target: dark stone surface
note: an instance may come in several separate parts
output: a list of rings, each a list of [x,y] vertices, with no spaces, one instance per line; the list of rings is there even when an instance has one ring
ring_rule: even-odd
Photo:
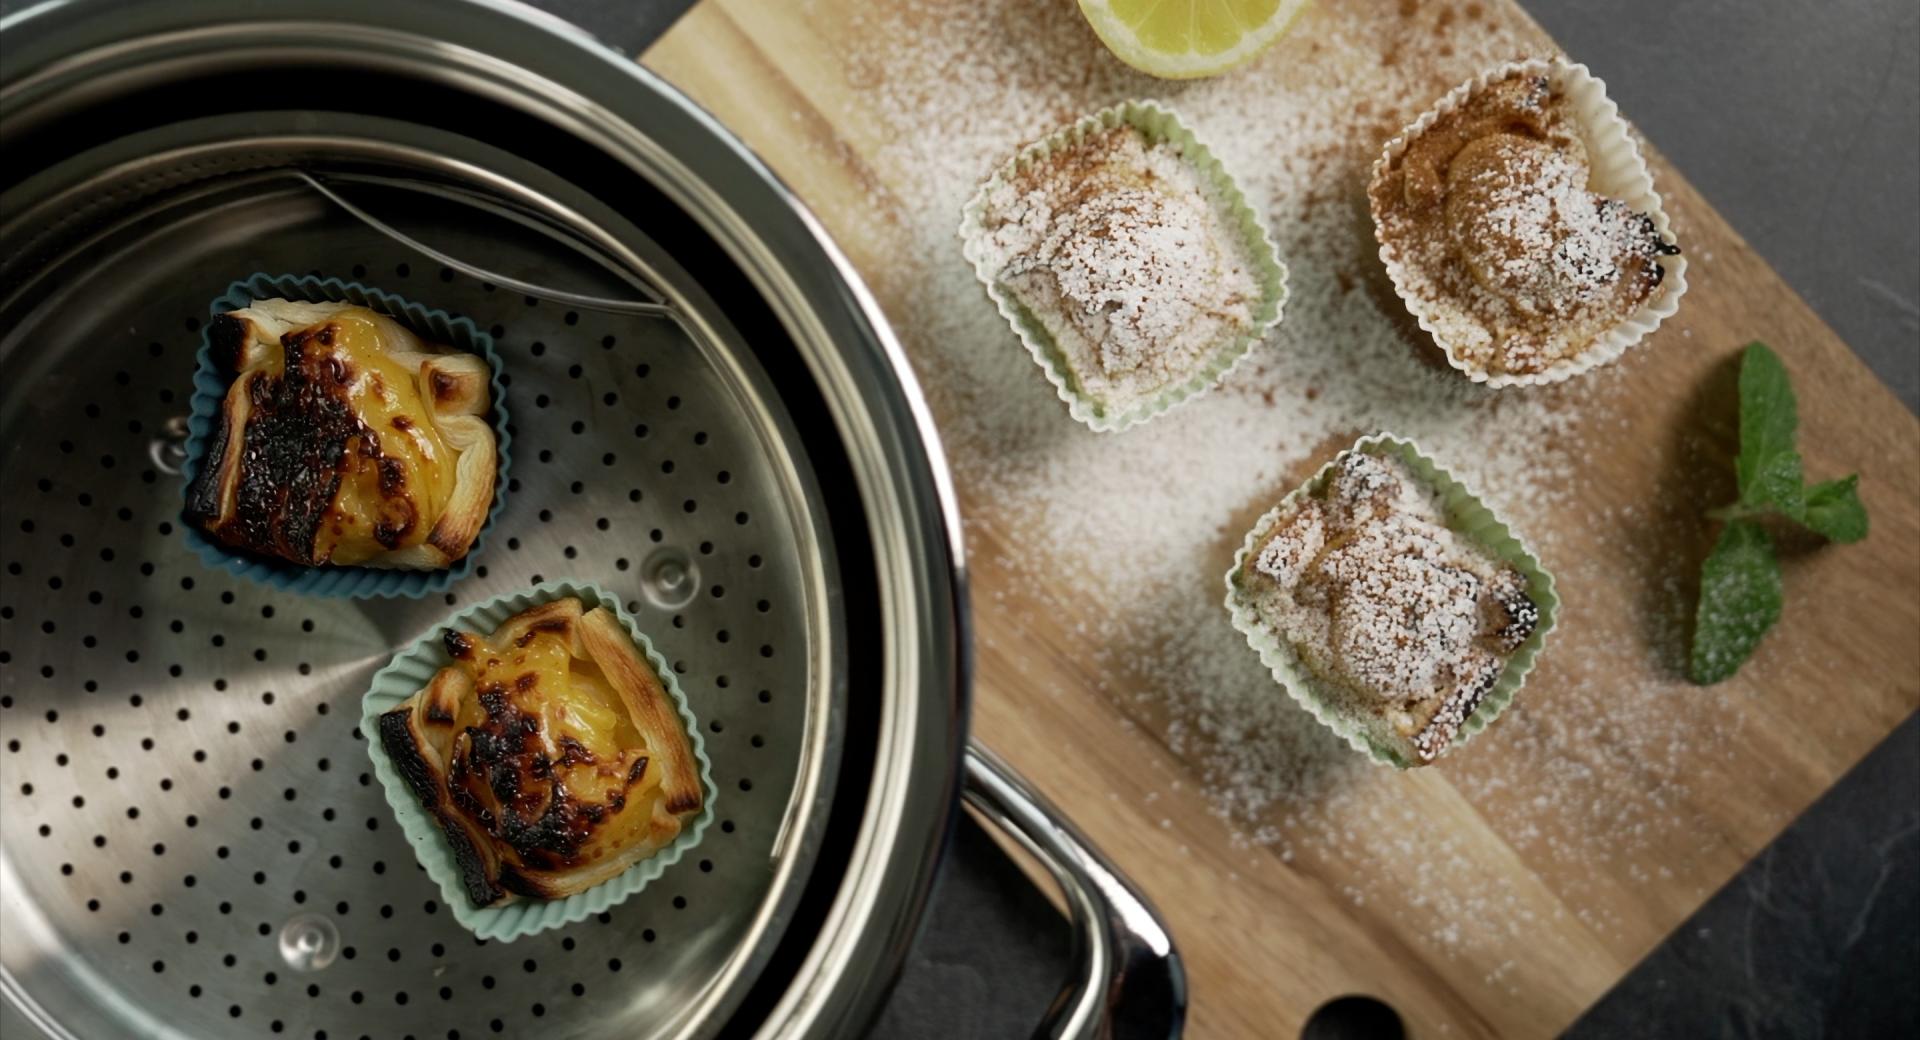
[[[1614,1037],[1894,1037],[1920,1035],[1920,988],[1913,983],[1920,964],[1920,716],[1911,717],[1590,1010],[1568,1034],[1580,1040]]]
[[[693,6],[695,0],[526,0],[533,6],[562,16],[620,50],[637,54],[666,32],[681,15]]]
[[[891,1040],[1004,1040],[1030,1035],[1063,983],[1069,966],[1070,936],[1064,919],[999,846],[968,816],[962,821],[937,880],[930,913],[909,962],[872,1035]]]

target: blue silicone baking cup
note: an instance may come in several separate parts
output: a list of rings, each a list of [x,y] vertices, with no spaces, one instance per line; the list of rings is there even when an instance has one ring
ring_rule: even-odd
[[[687,695],[667,659],[654,646],[616,595],[585,580],[558,580],[494,597],[464,609],[432,628],[399,653],[374,676],[362,700],[361,732],[367,736],[367,750],[386,800],[421,865],[456,920],[482,940],[506,941],[575,923],[608,910],[644,890],[700,843],[715,817],[716,788],[702,733]],[[470,903],[455,856],[445,834],[394,765],[380,737],[378,719],[430,684],[437,671],[451,663],[444,646],[444,634],[451,629],[489,635],[512,617],[531,608],[568,597],[580,598],[584,610],[609,607],[663,684],[689,739],[703,789],[703,807],[665,847],[594,887],[559,900],[518,899],[501,906],[475,907]]]
[[[323,598],[420,597],[443,590],[468,573],[503,507],[508,484],[511,439],[500,357],[491,336],[469,319],[454,316],[373,287],[329,277],[257,273],[231,285],[208,305],[213,318],[249,306],[256,300],[277,298],[315,302],[346,302],[364,306],[402,322],[426,340],[482,356],[493,371],[490,386],[492,424],[496,435],[498,464],[494,496],[486,520],[468,553],[449,568],[429,572],[346,566],[309,567],[230,551],[185,522],[180,525],[188,544],[208,567],[293,593]],[[213,364],[209,326],[202,330],[202,344],[198,350],[183,470],[182,503],[197,474],[230,382]]]

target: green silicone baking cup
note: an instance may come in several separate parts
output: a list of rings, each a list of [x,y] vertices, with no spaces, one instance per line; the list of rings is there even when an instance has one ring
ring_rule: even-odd
[[[685,694],[668,662],[653,646],[615,596],[590,583],[557,580],[521,592],[495,597],[459,612],[418,639],[375,675],[362,701],[361,731],[367,738],[368,751],[387,802],[422,867],[441,890],[442,900],[458,922],[480,938],[505,942],[578,921],[616,906],[646,887],[697,845],[714,817],[716,790],[700,730]],[[586,891],[558,900],[519,899],[499,907],[474,907],[466,893],[453,852],[439,826],[398,773],[379,738],[377,718],[427,686],[436,673],[451,662],[442,644],[442,632],[451,628],[488,635],[508,619],[532,607],[568,597],[578,597],[587,611],[601,605],[610,608],[663,682],[686,728],[699,769],[704,795],[702,812],[684,824],[675,841],[622,873]]]
[[[1288,273],[1265,226],[1221,163],[1172,110],[1152,101],[1127,101],[1091,114],[1026,147],[992,175],[964,207],[959,231],[964,253],[991,298],[1076,419],[1099,432],[1117,431],[1147,420],[1213,388],[1248,354],[1255,343],[1280,321],[1287,296]],[[1224,339],[1191,376],[1162,388],[1156,396],[1120,412],[1084,393],[1054,339],[1021,301],[1000,283],[984,250],[984,212],[989,192],[1024,167],[1061,149],[1076,146],[1092,133],[1124,124],[1139,130],[1151,144],[1170,144],[1212,186],[1216,198],[1226,205],[1262,293],[1249,329]]]
[[[1420,481],[1438,493],[1448,527],[1517,569],[1528,580],[1528,594],[1539,610],[1539,620],[1531,634],[1509,658],[1497,682],[1462,725],[1450,749],[1456,749],[1495,720],[1522,687],[1555,624],[1560,603],[1554,579],[1528,547],[1470,489],[1421,452],[1414,443],[1387,433],[1366,436],[1328,462],[1309,480],[1289,494],[1253,526],[1225,577],[1226,605],[1233,622],[1288,694],[1325,726],[1376,762],[1404,770],[1415,764],[1369,738],[1360,719],[1340,707],[1335,693],[1303,666],[1294,648],[1260,618],[1252,603],[1242,597],[1240,583],[1248,565],[1283,513],[1303,496],[1322,487],[1340,461],[1355,452],[1397,459],[1406,465]]]

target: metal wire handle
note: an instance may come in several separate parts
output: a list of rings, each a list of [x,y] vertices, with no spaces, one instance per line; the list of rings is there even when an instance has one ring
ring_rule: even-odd
[[[640,301],[585,295],[547,287],[488,270],[437,249],[407,234],[347,199],[308,171],[295,169],[289,172],[303,183],[370,228],[396,242],[447,267],[481,280],[545,301],[560,303],[577,308],[601,312],[666,318],[687,329],[679,310],[670,304],[659,300]]]

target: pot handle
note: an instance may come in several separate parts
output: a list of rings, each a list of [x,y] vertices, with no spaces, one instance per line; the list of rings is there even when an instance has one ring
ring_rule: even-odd
[[[1149,900],[1045,798],[1032,788],[998,756],[975,740],[966,750],[963,798],[980,816],[1010,836],[1047,868],[1067,899],[1074,936],[1074,971],[1033,1035],[1038,1040],[1158,1040],[1181,1035],[1187,1003],[1186,973],[1168,930]]]

